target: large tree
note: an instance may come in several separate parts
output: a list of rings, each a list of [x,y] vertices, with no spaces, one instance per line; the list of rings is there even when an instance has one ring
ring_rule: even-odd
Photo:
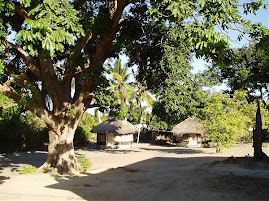
[[[244,26],[248,25],[247,21],[243,20],[238,10],[238,1],[214,0],[175,1],[169,0],[76,0],[72,1],[64,0],[0,0],[0,9],[1,73],[0,92],[16,101],[45,121],[48,127],[49,135],[48,157],[42,168],[48,170],[55,169],[60,173],[70,173],[79,166],[74,153],[73,143],[74,133],[80,119],[87,108],[93,107],[92,100],[95,95],[96,88],[102,84],[103,80],[102,74],[104,61],[108,58],[116,56],[122,50],[131,57],[131,62],[139,65],[139,77],[143,80],[148,80],[148,86],[157,82],[161,84],[162,76],[167,76],[160,62],[163,52],[162,42],[166,35],[165,31],[159,32],[161,26],[171,30],[178,29],[185,30],[189,39],[191,50],[198,55],[207,57],[216,61],[229,59],[228,42],[221,34],[216,32],[214,28],[216,25],[225,30],[232,28],[234,23]],[[254,12],[263,4],[261,0],[245,5],[246,12]],[[76,84],[72,91],[72,79]]]
[[[266,98],[268,95],[269,85],[268,87],[269,81],[269,52],[268,48],[266,49],[257,48],[257,44],[251,43],[250,45],[235,50],[235,58],[232,64],[222,68],[218,69],[213,67],[211,70],[214,74],[218,74],[220,79],[227,80],[227,83],[231,91],[229,92],[233,92],[236,90],[247,90],[249,94],[257,94],[257,91],[262,98]]]

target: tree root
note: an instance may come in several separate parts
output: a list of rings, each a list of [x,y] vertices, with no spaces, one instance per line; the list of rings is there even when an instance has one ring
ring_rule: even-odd
[[[38,168],[37,173],[48,173],[52,175],[61,175],[65,174],[72,175],[78,175],[80,172],[80,165],[78,162],[78,167],[76,168],[71,167],[67,169],[62,168],[62,164],[59,168],[59,166],[54,167],[52,166],[47,162],[46,161],[43,165]]]

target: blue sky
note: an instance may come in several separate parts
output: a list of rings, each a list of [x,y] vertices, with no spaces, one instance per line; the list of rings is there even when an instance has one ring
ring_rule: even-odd
[[[266,25],[268,29],[269,27],[269,12],[268,8],[266,9],[260,9],[257,13],[256,15],[252,14],[245,15],[245,18],[252,21],[253,22],[261,22],[265,27]],[[201,59],[198,59],[194,58],[192,65],[194,68],[192,72],[195,73],[196,73],[205,69],[207,65],[210,65],[207,62]],[[236,33],[230,32],[229,34],[232,38],[234,40],[231,45],[231,47],[236,48],[242,47],[243,45],[247,45],[248,42],[247,39],[243,39],[242,41],[236,41]],[[269,0],[267,0],[266,2],[267,6],[269,4]],[[243,3],[248,1],[240,1],[240,3]]]

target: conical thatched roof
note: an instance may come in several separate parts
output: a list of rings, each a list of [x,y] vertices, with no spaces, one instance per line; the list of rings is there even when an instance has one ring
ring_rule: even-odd
[[[203,125],[200,121],[200,119],[193,117],[194,118],[189,118],[178,124],[172,129],[172,133],[175,135],[177,135],[181,136],[185,134],[201,134],[203,136],[204,131],[203,129]]]
[[[105,121],[95,127],[90,131],[93,133],[107,133],[124,134],[128,134],[135,133],[136,130],[134,126],[129,122],[125,120],[118,120],[117,118],[113,118]]]

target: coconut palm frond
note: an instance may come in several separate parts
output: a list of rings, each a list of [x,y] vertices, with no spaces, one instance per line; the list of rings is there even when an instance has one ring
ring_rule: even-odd
[[[151,95],[145,92],[144,96],[145,98],[145,100],[148,106],[151,108],[153,107],[154,100],[151,96]]]

